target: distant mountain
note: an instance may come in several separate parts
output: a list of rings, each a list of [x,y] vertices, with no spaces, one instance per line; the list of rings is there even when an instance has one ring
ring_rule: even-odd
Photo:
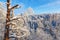
[[[10,21],[11,25],[10,25],[10,34],[9,34],[9,37],[16,37],[17,39],[19,39],[19,40],[60,40],[60,14],[57,14],[57,13],[56,14],[42,14],[42,15],[35,15],[35,14],[33,14],[34,12],[33,12],[33,9],[31,8],[28,9],[28,11],[25,12],[29,15],[25,15],[24,13],[23,15],[16,15],[16,16],[14,16],[11,18],[11,21]],[[0,8],[0,39],[3,40],[4,37],[5,23],[6,22],[6,11],[4,11]],[[11,40],[13,40],[12,38]],[[32,14],[30,15],[30,14]],[[29,13],[29,14],[28,13]]]

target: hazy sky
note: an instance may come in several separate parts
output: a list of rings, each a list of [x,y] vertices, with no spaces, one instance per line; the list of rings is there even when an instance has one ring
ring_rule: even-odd
[[[39,13],[37,14],[42,13],[54,13],[58,12],[59,14],[60,10],[60,0],[11,0],[11,5],[13,6],[17,4],[18,4],[22,6],[22,8],[16,9],[15,10],[16,15],[18,13],[20,13],[24,11],[28,8],[30,7],[34,10],[36,14]],[[6,0],[0,0],[2,2],[6,2]]]

